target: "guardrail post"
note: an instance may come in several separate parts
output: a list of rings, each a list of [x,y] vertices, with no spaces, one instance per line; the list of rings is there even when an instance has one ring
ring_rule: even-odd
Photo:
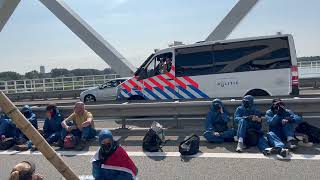
[[[126,126],[126,119],[123,115],[121,118],[122,122],[122,126],[121,129],[127,129]]]
[[[17,93],[17,86],[16,81],[14,81],[14,85],[15,93]]]
[[[174,118],[176,122],[176,127],[177,129],[181,129],[182,128],[181,121],[181,119],[180,121],[177,115],[175,115]]]
[[[46,86],[45,79],[43,79],[43,92],[46,92]]]
[[[9,82],[5,81],[5,92],[8,93],[8,83]]]

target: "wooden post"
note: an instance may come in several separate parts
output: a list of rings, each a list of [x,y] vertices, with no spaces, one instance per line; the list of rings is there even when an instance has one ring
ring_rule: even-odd
[[[32,142],[37,148],[54,167],[68,180],[79,180],[78,176],[69,168],[63,160],[47,142],[40,134],[32,125],[22,114],[19,110],[9,99],[1,90],[0,93],[0,106],[3,110],[3,112],[9,116],[16,125]]]

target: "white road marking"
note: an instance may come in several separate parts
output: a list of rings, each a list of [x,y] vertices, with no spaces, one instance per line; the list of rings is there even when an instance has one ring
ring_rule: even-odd
[[[221,158],[242,159],[277,159],[276,156],[271,156],[267,157],[260,153],[197,153],[199,154],[188,156],[185,157],[196,158]],[[128,152],[128,155],[132,157],[180,157],[180,153],[178,152]],[[57,151],[57,153],[63,156],[92,156],[94,155],[96,151]],[[293,153],[286,159],[295,160],[320,160],[320,155],[300,154],[293,154]],[[23,152],[8,150],[10,151],[2,151],[1,150],[0,155],[43,155],[38,151],[33,151],[35,152],[27,151],[23,151]]]

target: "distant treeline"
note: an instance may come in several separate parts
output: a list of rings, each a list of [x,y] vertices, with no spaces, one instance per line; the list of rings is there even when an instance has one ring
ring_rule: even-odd
[[[302,57],[298,58],[298,60],[299,62],[304,61],[319,61],[320,60],[320,56],[310,56],[308,57]]]
[[[18,80],[27,79],[49,78],[63,77],[80,76],[98,75],[109,74],[115,74],[115,73],[112,69],[108,68],[105,69],[101,71],[100,70],[92,69],[77,69],[71,70],[60,68],[55,68],[57,69],[52,69],[50,73],[42,74],[41,75],[39,71],[35,70],[28,72],[23,75],[12,71],[0,72],[0,81]]]

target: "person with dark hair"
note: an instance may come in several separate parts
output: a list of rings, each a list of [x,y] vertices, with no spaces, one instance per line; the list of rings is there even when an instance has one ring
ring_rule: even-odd
[[[34,127],[34,128],[38,129],[38,124],[36,114],[34,113],[33,112],[30,106],[26,105],[22,108],[21,112],[25,117]],[[28,142],[28,138],[22,133],[20,129],[17,129],[16,136],[17,144],[24,144],[27,140]]]
[[[283,142],[287,142],[287,146],[289,149],[293,149],[297,147],[297,142],[294,138],[294,124],[302,122],[301,121],[301,117],[293,113],[293,112],[286,108],[285,104],[283,103],[281,99],[274,99],[270,108],[266,113],[266,119],[269,126],[269,132],[272,136],[277,137]],[[277,143],[271,140],[271,145],[273,145]]]
[[[108,179],[117,180],[131,180],[135,179],[138,173],[138,170],[134,163],[130,158],[124,149],[114,140],[111,132],[107,129],[103,129],[100,133],[98,139],[100,147],[92,159],[92,174],[95,179],[102,180],[110,180]]]
[[[234,140],[235,132],[232,128],[228,128],[228,123],[230,119],[229,115],[220,99],[216,99],[212,101],[211,108],[210,112],[207,114],[205,127],[206,129],[204,136],[207,140],[207,141],[215,143],[228,142],[233,142]]]
[[[61,127],[62,117],[58,109],[55,104],[51,104],[46,107],[46,117],[43,128],[43,135],[46,140],[49,144],[52,144],[58,141],[61,137],[62,125]]]
[[[164,74],[171,71],[172,65],[172,55],[170,54],[171,55],[167,55],[165,58],[165,63],[163,67],[163,74]]]
[[[41,175],[35,173],[36,167],[34,163],[26,161],[21,161],[23,162],[18,163],[12,170],[10,174],[9,180],[41,180],[43,179]]]
[[[0,107],[0,148],[1,150],[5,150],[8,149],[14,145],[14,138],[16,135],[16,126],[8,116],[2,112],[2,110]]]

